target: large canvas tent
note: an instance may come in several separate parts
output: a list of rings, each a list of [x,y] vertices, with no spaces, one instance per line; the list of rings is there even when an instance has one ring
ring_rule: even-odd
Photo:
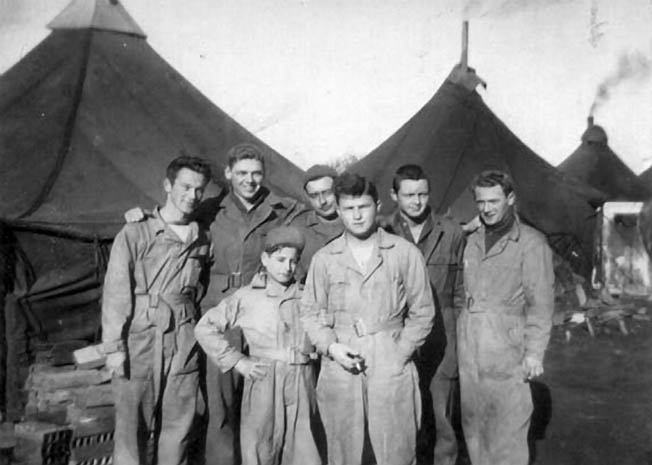
[[[492,112],[484,103],[475,88],[481,81],[470,68],[456,66],[432,99],[394,134],[350,169],[366,175],[380,187],[380,197],[387,213],[394,207],[389,195],[389,189],[395,170],[403,164],[414,163],[423,167],[431,182],[431,203],[436,211],[450,214],[461,222],[469,221],[476,215],[476,209],[468,187],[474,176],[485,169],[504,169],[515,178],[519,213],[523,219],[547,234],[552,245],[580,272],[586,275],[590,272],[595,207],[601,201],[602,194],[587,186],[569,179],[523,144]]]
[[[581,138],[581,144],[575,151],[558,166],[559,170],[603,192],[609,200],[634,201],[644,201],[652,196],[652,190],[642,182],[636,175],[609,147],[607,135],[602,127],[595,124],[590,116],[588,126]]]
[[[0,78],[0,231],[2,235],[0,263],[0,306],[6,294],[5,322],[0,330],[7,337],[0,359],[8,361],[10,378],[6,394],[0,391],[0,400],[12,407],[21,387],[15,383],[22,377],[11,371],[25,368],[30,341],[86,338],[99,328],[98,300],[110,242],[123,223],[122,212],[135,205],[150,207],[163,200],[162,179],[168,161],[181,154],[202,156],[214,161],[217,175],[221,176],[229,147],[241,142],[254,142],[265,151],[268,186],[277,193],[299,198],[304,172],[263,143],[206,98],[167,63],[148,45],[144,33],[117,0],[74,0],[49,26],[53,32]],[[0,390],[6,385],[0,379]]]
[[[650,166],[638,176],[639,180],[643,185],[647,187],[648,190],[652,191],[652,166]]]

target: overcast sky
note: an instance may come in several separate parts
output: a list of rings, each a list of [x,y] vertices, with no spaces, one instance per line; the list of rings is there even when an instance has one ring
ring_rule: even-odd
[[[637,173],[652,165],[652,0],[467,0],[137,0],[121,0],[124,6],[148,35],[148,42],[170,63],[220,107],[270,145],[303,168],[347,155],[364,156],[387,138],[430,99],[460,56],[461,19],[470,19],[469,63],[488,84],[488,90],[478,89],[488,106],[531,148],[555,166],[576,149],[600,85],[607,84],[595,112],[596,122],[606,129],[612,149]],[[49,33],[45,25],[67,5],[69,0],[0,0],[0,73],[14,64]]]

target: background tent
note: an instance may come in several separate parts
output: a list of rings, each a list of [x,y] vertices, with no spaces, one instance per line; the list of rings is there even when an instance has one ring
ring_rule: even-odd
[[[652,191],[652,166],[650,166],[638,176],[639,180],[643,185],[647,187],[647,189]]]
[[[149,207],[162,200],[162,177],[169,160],[181,154],[204,156],[215,162],[218,177],[223,171],[227,149],[240,142],[256,142],[266,153],[268,185],[275,193],[300,197],[303,171],[268,147],[214,105],[159,56],[146,42],[144,33],[116,0],[74,0],[50,25],[52,33],[0,78],[0,217],[3,240],[0,268],[7,306],[3,330],[8,339],[0,356],[8,362],[7,403],[12,408],[20,390],[20,375],[11,371],[26,368],[25,360],[36,340],[87,338],[99,327],[98,299],[110,241],[121,226],[123,211],[134,205]]]
[[[581,144],[571,155],[558,166],[559,170],[603,192],[609,200],[621,200],[636,201],[649,199],[652,194],[652,190],[641,181],[609,147],[607,135],[603,128],[592,123],[594,118],[590,117],[588,126],[581,138]]]
[[[414,163],[422,165],[431,182],[431,204],[437,212],[448,212],[464,223],[475,216],[476,210],[468,187],[474,176],[484,169],[497,168],[510,172],[515,179],[519,212],[522,218],[547,234],[556,251],[569,260],[576,270],[586,275],[590,272],[594,218],[595,214],[591,202],[599,203],[601,194],[589,187],[568,179],[526,146],[491,112],[474,89],[481,81],[472,70],[457,66],[431,100],[393,135],[350,169],[367,176],[379,186],[385,213],[395,207],[388,194],[393,174],[400,165]]]

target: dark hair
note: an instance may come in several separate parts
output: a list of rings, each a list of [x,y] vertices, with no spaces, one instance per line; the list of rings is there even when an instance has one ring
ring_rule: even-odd
[[[475,177],[471,185],[471,191],[475,196],[475,189],[478,187],[489,187],[500,186],[502,189],[505,196],[507,196],[514,191],[514,185],[511,176],[506,172],[499,170],[485,170]]]
[[[186,155],[175,158],[168,166],[166,172],[167,178],[173,185],[178,173],[181,169],[185,168],[203,175],[207,182],[211,180],[212,174],[209,162],[201,158],[192,156],[184,156]]]
[[[392,183],[392,187],[395,192],[398,193],[400,186],[401,181],[406,180],[426,180],[429,184],[429,180],[422,168],[418,165],[414,164],[406,164],[408,165],[403,165],[397,169],[393,178]]]
[[[345,172],[337,177],[334,182],[333,189],[338,204],[342,195],[347,195],[355,197],[360,197],[364,195],[369,195],[376,203],[378,200],[378,193],[374,184],[358,174],[350,173]]]
[[[250,143],[243,143],[233,146],[227,153],[227,159],[229,168],[231,168],[239,161],[249,159],[260,161],[264,171],[265,165],[265,161],[262,153],[259,147]]]

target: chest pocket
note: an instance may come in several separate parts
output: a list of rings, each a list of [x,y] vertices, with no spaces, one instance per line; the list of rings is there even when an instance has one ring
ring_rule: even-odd
[[[346,295],[349,284],[345,279],[341,278],[330,281],[328,293],[328,307],[329,311],[337,311],[345,309],[346,299]]]

